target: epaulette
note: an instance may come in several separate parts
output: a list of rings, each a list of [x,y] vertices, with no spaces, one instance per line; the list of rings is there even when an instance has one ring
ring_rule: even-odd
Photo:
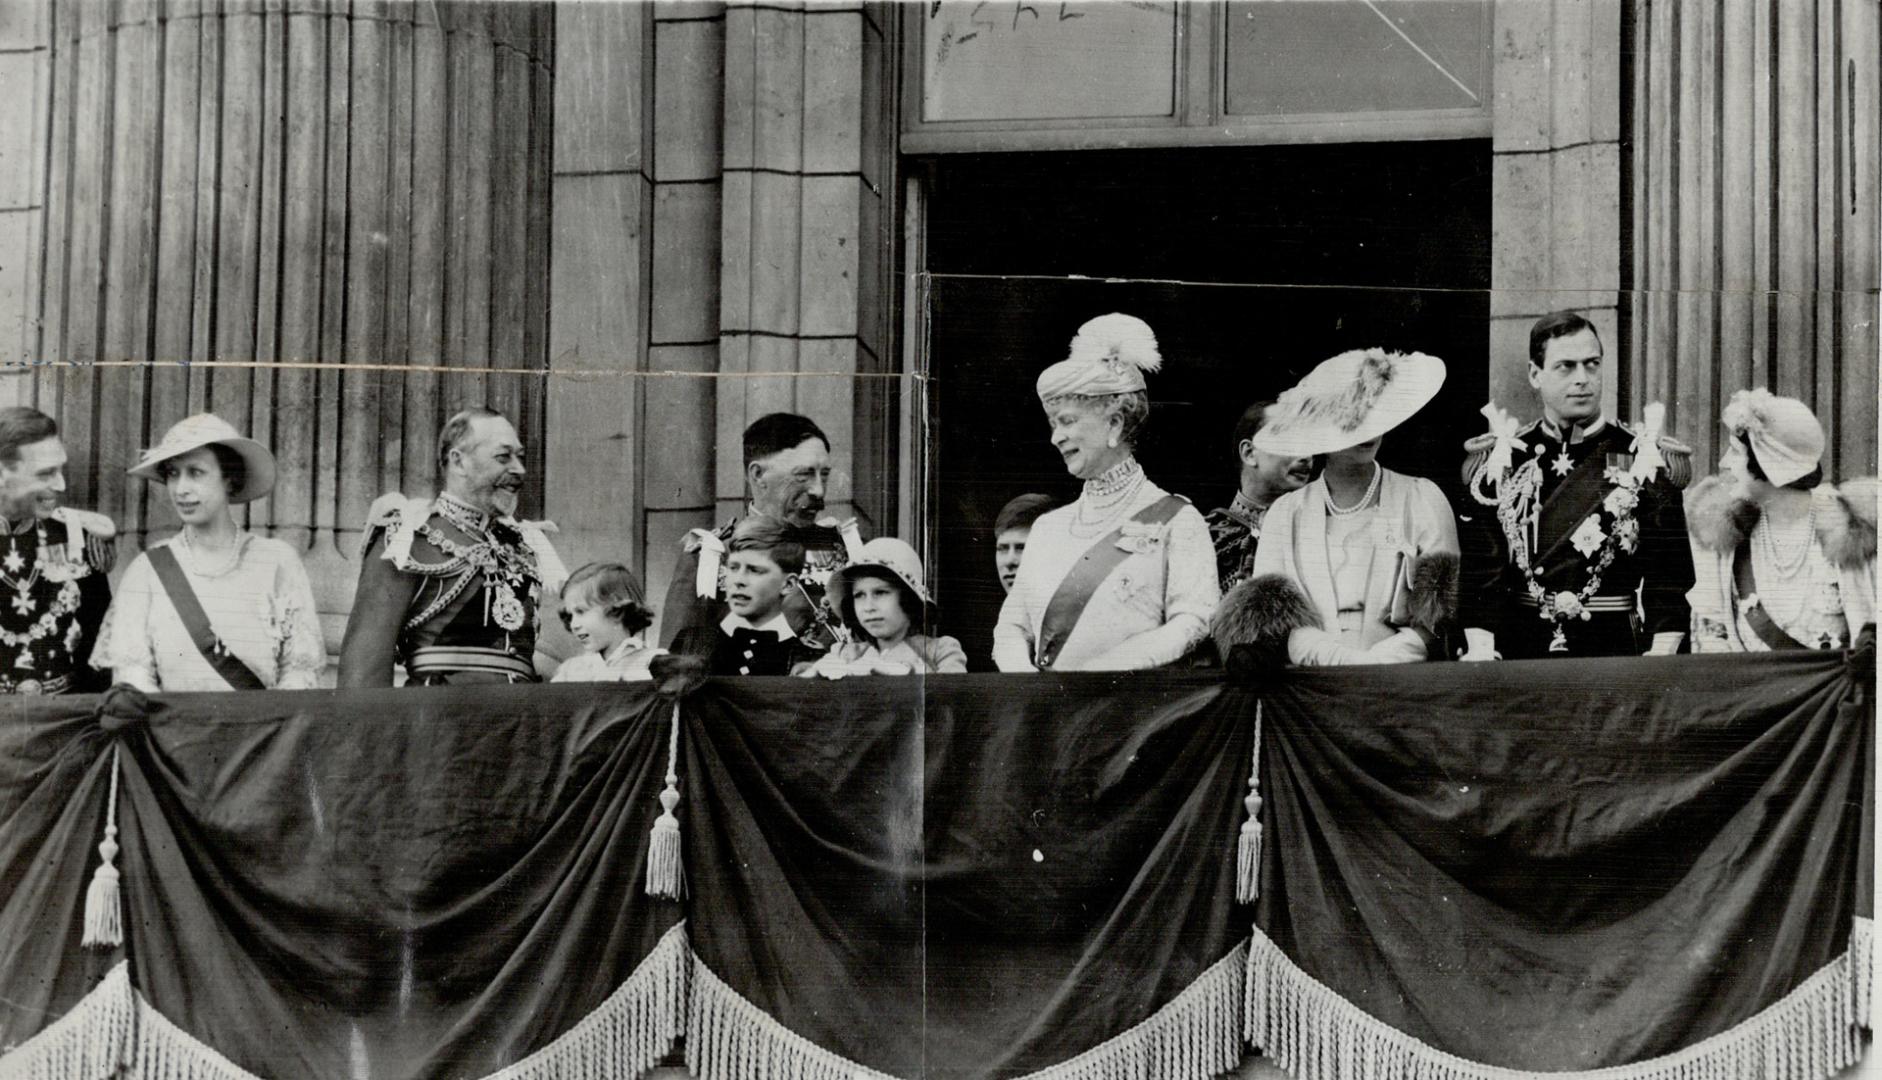
[[[1662,455],[1666,462],[1668,479],[1677,489],[1685,489],[1693,480],[1692,447],[1669,436],[1662,435],[1658,440]]]
[[[1495,434],[1486,432],[1466,440],[1464,447],[1466,453],[1461,476],[1463,483],[1468,485],[1474,482],[1479,472],[1496,444],[1497,438]]]
[[[83,548],[85,562],[100,573],[110,573],[115,563],[117,529],[114,522],[104,514],[63,506],[54,510],[53,515],[66,529],[68,550],[75,556],[78,549]]]
[[[377,533],[384,529],[386,536],[381,556],[402,570],[410,569],[412,540],[430,517],[432,500],[407,496],[393,492],[380,496],[369,507],[366,527],[362,532],[360,553],[362,558]]]

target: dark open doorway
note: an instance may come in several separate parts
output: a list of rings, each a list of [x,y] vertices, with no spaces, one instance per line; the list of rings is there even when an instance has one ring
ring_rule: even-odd
[[[1243,407],[1288,387],[1315,363],[1342,350],[1373,345],[1440,355],[1450,370],[1442,396],[1387,440],[1380,457],[1388,466],[1455,486],[1460,440],[1483,427],[1477,411],[1487,396],[1491,163],[1489,144],[1476,141],[1259,148],[966,155],[932,161],[927,250],[932,282],[930,353],[935,512],[934,566],[945,626],[983,667],[1002,594],[992,568],[992,520],[1006,499],[1031,490],[1070,500],[1077,490],[1050,447],[1033,387],[1037,372],[1061,358],[1081,322],[1113,309],[1143,317],[1157,332],[1166,368],[1150,380],[1152,413],[1139,455],[1153,480],[1207,510],[1231,498],[1236,478],[1230,433]]]

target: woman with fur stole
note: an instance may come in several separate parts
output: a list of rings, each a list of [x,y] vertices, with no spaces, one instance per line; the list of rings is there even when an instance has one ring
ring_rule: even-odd
[[[1736,392],[1722,415],[1729,436],[1719,475],[1708,478],[1686,493],[1686,508],[1697,582],[1687,596],[1692,607],[1695,652],[1752,652],[1785,649],[1847,648],[1864,627],[1875,622],[1877,483],[1874,477],[1825,485],[1821,465],[1826,439],[1820,422],[1805,403],[1759,389]]]

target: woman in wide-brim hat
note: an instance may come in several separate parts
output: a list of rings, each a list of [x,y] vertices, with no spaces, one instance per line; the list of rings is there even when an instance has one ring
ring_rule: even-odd
[[[121,581],[90,663],[112,673],[113,679],[152,692],[316,687],[327,656],[310,583],[296,551],[286,543],[239,529],[230,507],[265,497],[274,487],[276,468],[271,451],[213,414],[198,414],[178,422],[129,471],[132,476],[163,485],[182,527],[175,536],[149,548],[132,562]]]
[[[1252,571],[1253,580],[1275,575],[1299,590],[1318,625],[1292,635],[1289,653],[1297,664],[1412,662],[1444,655],[1441,643],[1453,614],[1459,544],[1454,514],[1440,489],[1431,481],[1387,470],[1375,460],[1384,435],[1414,415],[1437,394],[1445,379],[1445,364],[1434,356],[1369,349],[1346,352],[1326,360],[1280,397],[1254,441],[1255,449],[1288,456],[1324,458],[1325,466],[1315,480],[1275,501],[1265,520]]]
[[[851,636],[849,641],[838,644],[813,666],[799,674],[832,677],[861,674],[928,674],[963,673],[967,670],[965,652],[956,638],[930,634],[935,622],[935,606],[926,588],[923,567],[914,548],[899,539],[883,537],[864,544],[859,558],[832,573],[825,592]]]
[[[1048,368],[1037,379],[1036,392],[1050,425],[1052,446],[1083,487],[1077,501],[1037,517],[994,632],[994,659],[1000,670],[1124,670],[1154,667],[1180,660],[1202,641],[1219,598],[1214,552],[1204,517],[1186,500],[1151,483],[1133,453],[1149,407],[1145,375],[1159,370],[1162,362],[1154,333],[1141,319],[1114,312],[1086,322],[1073,339],[1067,359]]]
[[[1695,569],[1695,584],[1689,592],[1695,652],[1729,652],[1844,648],[1876,617],[1875,565],[1878,487],[1874,477],[1825,485],[1821,462],[1827,439],[1819,420],[1804,402],[1758,389],[1735,392],[1722,415],[1727,435],[1721,474],[1703,480],[1686,493],[1686,513]]]

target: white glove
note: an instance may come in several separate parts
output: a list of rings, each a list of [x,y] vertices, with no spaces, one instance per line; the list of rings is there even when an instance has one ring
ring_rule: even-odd
[[[1642,655],[1649,656],[1668,656],[1675,655],[1685,635],[1678,631],[1654,633],[1650,648]]]
[[[1466,651],[1459,659],[1463,661],[1477,662],[1498,660],[1502,658],[1496,651],[1494,634],[1490,631],[1479,628],[1466,628],[1464,632],[1467,643]]]

